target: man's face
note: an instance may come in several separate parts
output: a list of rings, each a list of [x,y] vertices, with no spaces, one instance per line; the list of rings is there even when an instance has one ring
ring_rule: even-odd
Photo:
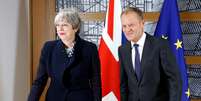
[[[127,39],[127,40],[131,41],[136,42],[139,40],[143,33],[144,29],[144,21],[141,19],[140,18],[135,12],[129,12],[127,13],[122,15],[121,18],[122,28],[125,35]]]

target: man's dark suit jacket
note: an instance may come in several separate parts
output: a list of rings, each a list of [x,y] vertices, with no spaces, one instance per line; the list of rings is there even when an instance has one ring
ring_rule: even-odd
[[[121,68],[120,71],[121,79],[120,81],[121,101],[180,101],[181,91],[182,84],[179,71],[178,70],[178,66],[175,59],[174,55],[172,54],[168,44],[167,40],[162,39],[158,39],[154,37],[147,34],[143,50],[141,62],[141,79],[137,80],[135,72],[133,68],[131,50],[131,44],[132,43],[128,42],[124,45],[120,47],[119,48],[119,59]]]
[[[97,48],[96,45],[89,42],[83,40],[77,36],[76,41],[76,43],[74,47],[74,55],[70,58],[68,57],[64,47],[64,45],[61,40],[52,41],[46,42],[42,50],[40,60],[39,67],[36,79],[33,84],[31,90],[28,100],[29,101],[38,101],[45,86],[48,78],[49,77],[51,78],[51,82],[46,95],[46,101],[101,101],[101,88],[100,69],[100,65]]]

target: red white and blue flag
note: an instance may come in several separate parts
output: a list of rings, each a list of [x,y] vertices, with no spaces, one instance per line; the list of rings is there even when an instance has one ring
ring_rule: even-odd
[[[120,71],[118,53],[118,47],[121,45],[122,41],[122,34],[121,19],[120,17],[122,9],[121,6],[120,0],[109,0],[109,3],[106,15],[105,24],[102,35],[99,48],[99,53],[101,65],[101,70],[102,88],[102,97],[103,95],[102,101],[120,101]]]

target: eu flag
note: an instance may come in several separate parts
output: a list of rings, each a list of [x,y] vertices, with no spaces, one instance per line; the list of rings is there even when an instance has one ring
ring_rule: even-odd
[[[158,37],[162,37],[168,40],[169,44],[171,48],[171,49],[176,57],[177,62],[179,66],[179,69],[181,74],[183,87],[182,88],[182,96],[181,101],[189,101],[190,92],[188,88],[188,81],[186,67],[184,57],[182,36],[182,32],[181,30],[180,23],[179,12],[177,2],[176,0],[165,0],[163,4],[163,6],[160,15],[159,20],[156,27],[155,33],[154,35]]]

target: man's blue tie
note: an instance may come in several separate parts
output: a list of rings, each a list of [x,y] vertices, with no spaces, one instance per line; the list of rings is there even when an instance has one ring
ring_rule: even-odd
[[[140,55],[138,49],[139,45],[137,44],[132,45],[135,47],[135,70],[137,77],[137,78],[139,81],[141,76],[140,71]]]

